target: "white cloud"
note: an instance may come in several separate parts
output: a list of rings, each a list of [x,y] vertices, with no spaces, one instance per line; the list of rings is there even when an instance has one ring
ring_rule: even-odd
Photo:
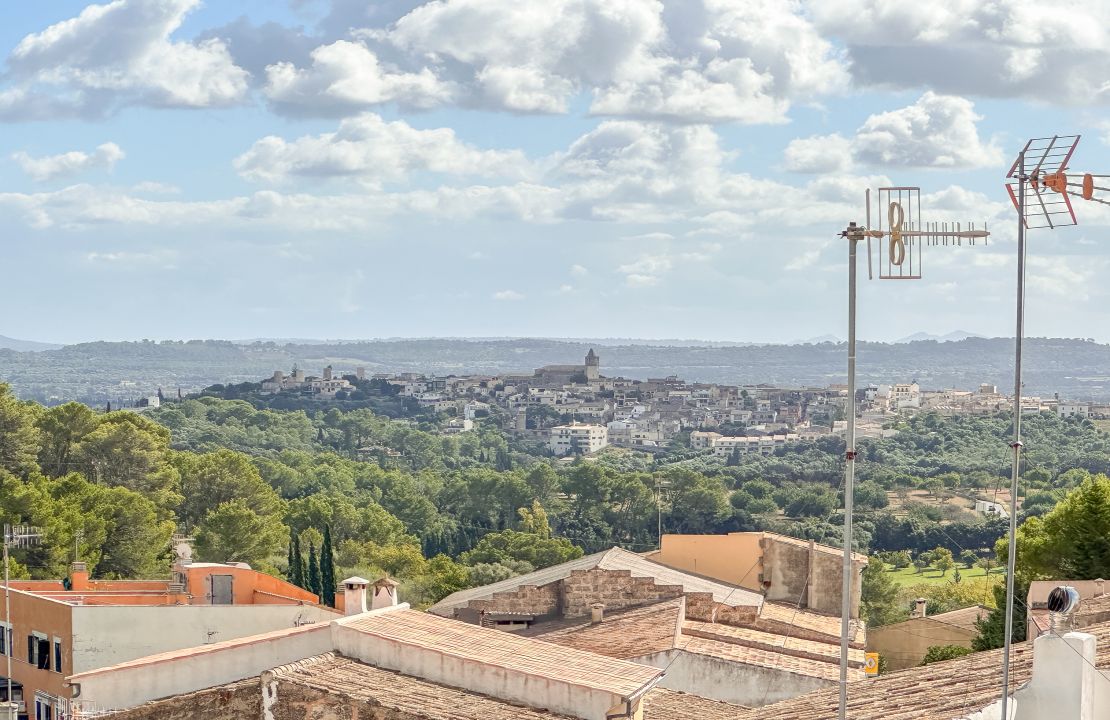
[[[493,293],[492,298],[497,301],[519,301],[525,299],[524,295],[514,290],[507,289]]]
[[[974,112],[974,104],[965,98],[938,95],[928,90],[912,105],[887,112],[871,115],[850,139],[837,134],[794,139],[784,151],[784,167],[791,171],[813,173],[843,172],[858,164],[877,166],[934,168],[973,168],[999,165],[1003,159],[1001,149],[992,141],[984,141],[979,135],[976,123],[982,118]]]
[[[354,29],[352,38],[317,47],[308,68],[284,62],[268,66],[266,93],[281,110],[330,115],[390,102],[424,108],[450,102],[465,106],[528,113],[566,113],[574,97],[592,93],[591,113],[686,123],[739,121],[747,123],[784,122],[791,102],[805,101],[844,89],[848,75],[838,51],[819,35],[797,2],[777,0],[689,0],[681,3],[652,0],[548,0],[542,3],[513,0],[440,0],[419,4],[393,22]],[[351,19],[369,21],[364,12]]]
[[[73,151],[51,156],[33,157],[22,151],[13,154],[13,158],[27,175],[38,182],[75,175],[89,169],[100,168],[111,170],[119,160],[123,159],[125,155],[119,146],[111,142],[99,145],[93,152]]]
[[[288,62],[274,64],[266,68],[267,80],[264,93],[278,110],[299,114],[320,115],[344,114],[392,102],[408,107],[427,108],[448,102],[453,96],[452,85],[440,81],[429,68],[423,68],[416,72],[408,73],[384,67],[375,52],[359,42],[343,40],[316,48],[311,54],[311,66],[301,69]]]
[[[172,269],[176,268],[179,255],[178,251],[167,249],[140,252],[130,251],[88,252],[85,256],[86,261],[91,264],[112,267],[134,268],[143,267],[160,267],[164,269]]]
[[[361,177],[373,183],[402,180],[412,172],[424,170],[436,173],[522,178],[530,172],[528,161],[520,151],[479,150],[460,141],[450,128],[419,130],[402,121],[385,122],[379,115],[368,113],[343,121],[336,132],[302,137],[290,142],[274,135],[263,138],[235,160],[234,166],[242,176],[255,181],[278,182],[295,177]]]
[[[44,107],[76,114],[97,115],[120,105],[137,104],[167,107],[208,107],[240,103],[247,89],[248,73],[234,64],[223,42],[215,39],[194,43],[169,39],[182,24],[187,13],[199,6],[199,0],[115,0],[103,5],[89,5],[78,16],[53,25],[40,32],[23,37],[7,58],[11,86],[0,98],[0,114],[9,119],[36,118],[44,116]],[[33,99],[26,109],[6,100],[20,97]]]
[[[631,287],[646,287],[656,285],[664,275],[670,272],[674,264],[671,258],[665,254],[656,254],[654,255],[644,255],[632,262],[618,267],[617,271],[624,274],[626,284]]]
[[[996,165],[1002,163],[1002,152],[996,145],[982,143],[975,124],[981,117],[975,114],[973,103],[965,98],[938,95],[930,91],[926,93],[913,105],[890,112],[872,115],[858,131],[853,142],[854,154],[859,161],[875,165],[945,168],[970,168]]]
[[[585,276],[589,274],[589,270],[584,266],[579,264],[575,264],[570,267],[570,272],[573,276],[580,277]]]
[[[152,194],[165,195],[173,195],[181,193],[181,188],[172,184],[153,181],[143,181],[133,186],[133,192]]]
[[[791,141],[784,151],[784,168],[790,171],[805,173],[828,173],[845,171],[851,166],[852,142],[836,133],[828,135],[797,138]]]
[[[817,29],[842,41],[847,49],[852,74],[857,85],[905,88],[931,87],[941,93],[1034,98],[1038,100],[1082,103],[1110,99],[1110,3],[1074,0],[1046,3],[1035,0],[947,0],[943,2],[894,2],[890,0],[805,0]]]

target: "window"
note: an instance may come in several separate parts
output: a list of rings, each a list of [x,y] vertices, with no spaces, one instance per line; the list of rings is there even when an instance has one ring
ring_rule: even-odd
[[[62,671],[62,642],[60,638],[54,636],[53,641],[53,647],[54,651],[53,658],[53,671],[61,673]]]
[[[12,655],[12,634],[13,632],[12,627],[9,623],[0,622],[0,656],[8,655]]]
[[[53,720],[53,709],[51,699],[47,697],[36,695],[35,700],[35,720]]]
[[[50,643],[46,635],[37,632],[33,632],[28,637],[28,652],[27,659],[28,663],[40,669],[50,669]]]

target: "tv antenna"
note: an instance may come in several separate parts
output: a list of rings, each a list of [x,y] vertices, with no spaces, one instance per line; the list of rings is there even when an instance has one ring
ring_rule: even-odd
[[[848,398],[844,508],[841,632],[839,720],[846,720],[851,599],[854,576],[852,539],[856,445],[856,327],[857,243],[865,240],[867,244],[869,278],[873,276],[871,239],[879,240],[877,254],[879,279],[894,280],[916,280],[922,277],[922,249],[924,245],[973,245],[989,236],[986,227],[977,228],[972,224],[965,229],[961,223],[926,223],[922,218],[919,187],[899,186],[878,188],[879,211],[877,228],[872,227],[871,190],[865,192],[866,227],[859,227],[853,222],[839,235],[849,240],[848,325]]]
[[[14,637],[10,603],[10,557],[9,553],[11,547],[23,548],[31,547],[37,544],[42,535],[41,528],[29,525],[16,525],[4,524],[3,529],[4,596],[5,602],[5,619],[6,627],[0,628],[0,632],[4,632],[6,636],[4,640],[6,651],[6,701],[9,711],[14,704],[13,697],[12,672],[12,656],[14,652],[12,645]]]
[[[1022,349],[1024,325],[1026,245],[1026,231],[1032,229],[1054,229],[1078,224],[1072,201],[1073,197],[1110,206],[1110,175],[1083,174],[1069,175],[1068,166],[1080,140],[1080,135],[1055,136],[1029,139],[1018,155],[1007,174],[1006,188],[1017,212],[1018,228],[1014,394],[1013,409],[1012,473],[1011,477],[1003,664],[1002,675],[1001,717],[1007,717],[1013,617],[1014,581],[1016,562],[1016,516],[1020,461],[1022,448],[1021,433]]]

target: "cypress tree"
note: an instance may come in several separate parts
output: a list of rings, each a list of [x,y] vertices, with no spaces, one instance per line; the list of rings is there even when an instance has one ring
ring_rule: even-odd
[[[334,557],[330,527],[327,523],[324,530],[320,561],[321,583],[321,602],[330,607],[334,607],[335,601],[336,580],[335,576]]]
[[[322,597],[321,577],[315,546],[310,542],[309,549],[307,575],[308,585],[307,590],[315,594],[319,597]]]
[[[293,528],[290,528],[290,534],[289,565],[288,578],[291,583],[306,590],[306,576],[305,561],[300,546],[299,537]]]
[[[286,577],[289,582],[295,584],[293,575],[294,576],[296,565],[294,554],[294,548],[295,534],[291,527],[290,529],[290,537],[287,550],[287,568]]]

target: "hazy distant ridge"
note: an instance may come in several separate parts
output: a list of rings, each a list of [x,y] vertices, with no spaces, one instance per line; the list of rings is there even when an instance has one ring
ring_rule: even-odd
[[[626,341],[610,344],[542,339],[410,339],[389,341],[295,344],[260,343],[244,346],[227,341],[88,343],[39,352],[0,351],[0,377],[11,383],[21,396],[50,401],[78,398],[96,402],[164,390],[261,379],[276,369],[289,370],[295,363],[313,375],[330,362],[340,373],[361,365],[368,373],[402,371],[448,374],[526,373],[545,364],[580,362],[591,346],[600,354],[602,373],[639,379],[676,375],[688,380],[734,384],[826,385],[845,381],[845,344],[723,346],[719,345],[667,346]],[[1012,385],[1013,339],[971,338],[949,342],[861,343],[858,354],[859,380],[863,383],[917,380],[924,388],[977,388],[981,382],[996,384],[1004,391]],[[1030,339],[1025,342],[1025,393],[1047,395],[1057,392],[1068,399],[1110,399],[1110,345],[1075,339]]]

